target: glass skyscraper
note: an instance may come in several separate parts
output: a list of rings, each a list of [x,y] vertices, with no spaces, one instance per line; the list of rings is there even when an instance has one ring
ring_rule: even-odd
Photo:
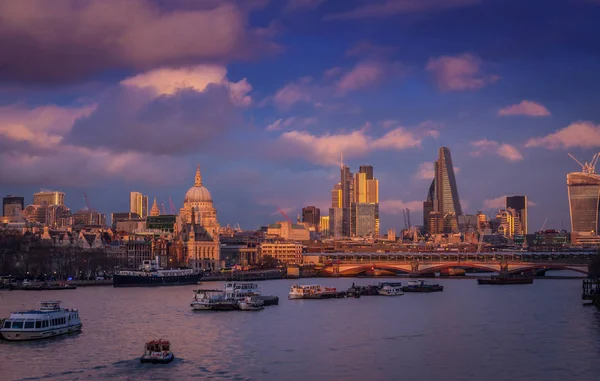
[[[567,174],[567,181],[571,222],[571,229],[573,233],[580,233],[598,235],[599,223],[598,217],[600,206],[600,175],[593,173],[577,172]]]

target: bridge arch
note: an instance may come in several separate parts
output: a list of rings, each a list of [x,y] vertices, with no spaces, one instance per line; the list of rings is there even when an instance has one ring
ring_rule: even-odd
[[[565,265],[559,265],[545,264],[543,265],[534,265],[526,266],[518,268],[513,268],[508,271],[509,274],[514,274],[522,272],[537,272],[555,270],[568,270],[577,272],[583,274],[587,275],[588,273],[587,268],[581,268],[573,266]]]
[[[425,268],[419,268],[419,273],[422,274],[430,273],[434,272],[438,272],[445,269],[451,268],[455,268],[459,267],[462,268],[466,268],[477,269],[486,271],[497,272],[500,270],[497,264],[495,268],[489,265],[486,265],[468,262],[451,262],[432,266]]]

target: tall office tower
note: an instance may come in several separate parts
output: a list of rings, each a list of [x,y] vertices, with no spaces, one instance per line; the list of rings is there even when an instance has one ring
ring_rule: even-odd
[[[341,186],[342,212],[342,236],[351,236],[351,206],[354,196],[351,194],[353,190],[354,186],[353,181],[353,177],[348,166],[342,163],[340,169],[341,178],[340,182]]]
[[[462,211],[459,198],[455,177],[450,151],[447,147],[440,147],[438,153],[438,159],[435,164],[435,190],[434,211],[441,213],[444,221],[443,226],[444,233],[453,233],[458,232],[458,227],[457,216],[462,215]]]
[[[329,208],[329,236],[335,238],[340,238],[344,236],[343,225],[343,208]]]
[[[528,234],[527,219],[528,215],[527,200],[527,196],[506,196],[506,209],[510,208],[516,210],[518,216],[520,221],[521,233],[519,234]]]
[[[512,208],[506,208],[508,209],[501,210],[497,213],[496,218],[499,223],[498,230],[498,234],[500,234],[512,238],[516,235],[522,234],[521,225],[520,220],[518,215],[518,211]]]
[[[302,221],[318,228],[320,224],[320,209],[314,206],[307,206],[303,208],[302,209]]]
[[[331,207],[334,208],[341,208],[342,206],[342,196],[341,183],[338,183],[334,185],[334,186],[331,193],[332,201]]]
[[[130,192],[130,207],[129,212],[138,214],[142,218],[148,217],[148,196],[143,194],[139,192]]]
[[[435,178],[431,184],[429,188],[426,200],[423,204],[423,225],[425,232],[431,234],[435,234],[440,233],[436,231],[432,231],[430,224],[430,213],[434,212],[435,188]]]
[[[24,206],[24,197],[20,197],[8,195],[3,198],[2,203],[2,212],[4,217],[13,217],[20,216],[25,207]]]
[[[359,173],[363,173],[366,175],[366,179],[368,180],[372,180],[374,178],[373,175],[373,166],[371,165],[361,165],[359,168]]]
[[[567,182],[572,234],[576,236],[597,236],[600,228],[599,222],[600,200],[600,175],[595,173],[595,166],[600,157],[600,153],[596,153],[590,163],[586,162],[582,164],[575,159],[582,168],[582,172],[572,172],[567,175]]]
[[[52,205],[64,205],[64,201],[65,193],[56,191],[41,191],[34,194],[33,197],[33,205],[47,206]]]

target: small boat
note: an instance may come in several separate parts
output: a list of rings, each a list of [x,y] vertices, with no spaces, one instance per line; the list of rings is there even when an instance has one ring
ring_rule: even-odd
[[[0,334],[4,339],[12,341],[37,340],[81,331],[82,325],[80,320],[78,310],[60,308],[60,301],[43,301],[39,310],[33,310],[12,312],[9,318],[4,320],[0,330]]]
[[[288,297],[290,299],[319,299],[336,298],[343,297],[347,294],[344,292],[338,292],[336,288],[332,288],[321,285],[292,285]]]
[[[144,349],[144,353],[141,357],[139,362],[144,363],[162,364],[169,363],[173,361],[175,356],[170,349],[170,342],[165,340],[160,339],[158,340],[153,340],[146,343]]]
[[[113,287],[149,287],[166,286],[187,285],[198,284],[203,274],[194,269],[185,268],[173,269],[164,269],[159,266],[160,261],[157,256],[156,260],[144,260],[142,265],[138,269],[132,270],[122,269],[115,272],[113,276]]]
[[[402,289],[403,292],[414,292],[423,293],[436,292],[443,291],[443,286],[436,284],[427,284],[422,280],[410,280],[407,286],[403,286]]]
[[[55,290],[72,290],[76,289],[76,286],[67,284],[51,285],[47,284],[43,284],[38,286],[30,285],[23,285],[22,290],[34,291]]]
[[[190,305],[195,311],[202,311],[209,310],[218,311],[233,310],[237,309],[237,301],[230,299],[226,299],[222,290],[201,290],[194,290],[194,298]]]
[[[259,298],[260,297],[254,296],[247,296],[242,300],[238,302],[238,308],[243,311],[251,311],[260,310],[264,309],[264,301]]]
[[[380,295],[387,296],[394,296],[403,295],[404,293],[403,294],[401,283],[397,282],[383,282],[379,284],[378,294]]]
[[[534,279],[533,277],[523,276],[517,276],[495,275],[497,276],[492,276],[488,278],[478,278],[478,284],[485,285],[504,285],[525,284],[532,284]]]

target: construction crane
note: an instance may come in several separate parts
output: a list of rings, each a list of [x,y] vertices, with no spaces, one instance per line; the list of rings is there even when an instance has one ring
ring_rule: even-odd
[[[575,158],[572,154],[568,153],[569,156],[582,167],[582,172],[585,173],[590,174],[594,174],[595,172],[595,168],[597,164],[600,159],[600,152],[599,152],[595,154],[594,155],[589,163],[587,161],[582,164],[579,160]]]
[[[165,202],[161,202],[161,206],[162,214],[165,215],[167,214],[166,209],[164,203]]]
[[[86,192],[83,192],[83,196],[85,200],[87,209],[91,212],[95,210],[92,207]]]
[[[408,227],[409,229],[411,228],[410,213],[410,209],[408,208],[406,208],[406,212],[407,218]]]
[[[405,231],[408,227],[406,212],[406,209],[402,209],[402,211],[404,222],[404,229]]]
[[[293,224],[291,220],[286,214],[283,210],[278,207],[277,208],[278,210],[290,224]]]
[[[171,196],[169,196],[170,211],[172,215],[176,215],[177,213],[176,214],[176,209],[173,203]]]
[[[540,230],[542,232],[543,232],[546,225],[548,221],[548,218],[546,218]]]

